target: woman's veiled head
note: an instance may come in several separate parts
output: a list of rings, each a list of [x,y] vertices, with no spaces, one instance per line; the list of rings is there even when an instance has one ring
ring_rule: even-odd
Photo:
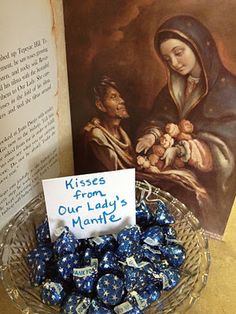
[[[190,16],[185,16],[181,15],[179,16],[175,16],[169,19],[162,24],[157,31],[155,36],[154,43],[156,51],[163,60],[162,54],[160,48],[161,44],[172,39],[179,40],[185,44],[191,49],[195,56],[204,73],[207,82],[207,85],[211,85],[214,81],[218,74],[218,71],[221,65],[221,64],[215,42],[212,36],[207,28],[200,22],[196,19]]]
[[[200,77],[201,71],[201,67],[198,60],[197,55],[194,51],[192,47],[184,41],[180,39],[175,36],[163,36],[159,41],[159,48],[161,55],[162,59],[175,71],[181,75],[190,75],[194,77]],[[164,35],[164,33],[161,34]]]

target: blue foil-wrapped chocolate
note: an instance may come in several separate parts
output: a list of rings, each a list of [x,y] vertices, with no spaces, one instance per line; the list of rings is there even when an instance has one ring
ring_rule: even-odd
[[[86,313],[89,307],[91,302],[90,298],[85,297],[77,294],[75,293],[70,294],[63,303],[63,305],[61,309],[61,314],[71,314]]]
[[[46,262],[42,260],[38,259],[35,259],[31,265],[30,279],[33,286],[39,286],[46,278]]]
[[[116,255],[112,252],[111,251],[107,251],[102,257],[99,264],[99,271],[104,272],[109,272],[114,274],[117,273],[121,272],[121,266]]]
[[[117,242],[120,244],[124,241],[128,240],[136,242],[139,242],[141,239],[141,232],[139,226],[136,225],[134,226],[127,227],[120,231],[117,235]]]
[[[160,250],[155,249],[152,247],[146,244],[144,244],[142,245],[143,251],[143,255],[145,260],[149,261],[154,264],[156,264],[160,262],[161,260],[161,254]]]
[[[46,218],[43,223],[39,225],[36,231],[36,237],[37,241],[39,244],[42,243],[49,243],[51,241],[50,237],[50,233],[49,228],[48,221]]]
[[[159,272],[163,270],[164,269],[166,269],[170,267],[169,262],[165,259],[161,259],[162,260],[157,263],[158,264],[153,264],[154,268],[155,271]]]
[[[137,290],[141,290],[149,283],[154,282],[154,279],[150,272],[147,271],[141,268],[138,268],[127,266],[125,267],[124,268],[124,281],[125,287],[127,291]]]
[[[149,274],[153,272],[154,271],[154,267],[153,263],[148,262],[146,261],[142,261],[142,262],[138,264],[139,269],[141,269],[141,270],[149,273]]]
[[[123,280],[118,277],[118,276],[111,274],[106,274],[99,279],[97,285],[97,294],[99,298],[103,303],[107,305],[114,306],[120,303],[121,302],[124,295],[124,285]]]
[[[79,267],[80,265],[80,258],[78,254],[74,254],[72,253],[60,257],[57,262],[58,272],[60,276],[63,280],[68,280],[72,279],[73,271],[73,269]]]
[[[100,254],[105,252],[108,251],[114,251],[117,245],[117,243],[115,239],[112,235],[103,235],[99,237],[95,237],[90,240],[90,244],[94,247],[96,254]]]
[[[186,253],[184,247],[178,244],[173,244],[175,245],[160,246],[159,248],[163,255],[170,265],[177,268],[182,265],[185,260],[186,256]]]
[[[54,244],[54,249],[57,255],[60,256],[65,255],[71,253],[75,253],[75,252],[78,247],[80,243],[72,233],[70,232],[68,227],[66,226],[65,225],[64,229],[60,235],[57,239]]]
[[[154,302],[158,300],[160,298],[161,294],[159,289],[153,284],[151,284],[149,283],[145,288],[139,291],[138,296],[135,297],[136,300],[138,304],[139,308],[144,309]],[[143,307],[140,306],[139,301],[140,299],[146,301],[143,303]],[[146,307],[145,305],[146,303]]]
[[[162,283],[162,289],[166,291],[173,289],[179,283],[181,278],[180,275],[180,271],[176,268],[170,267],[166,269],[164,269],[159,273]]]
[[[147,286],[143,289],[138,292],[134,290],[134,291],[129,292],[129,301],[132,297],[132,304],[136,304],[137,306],[140,310],[144,310],[152,303],[159,299],[160,295],[160,293],[155,286],[156,285],[150,284],[151,285]],[[153,292],[150,290],[153,289]]]
[[[95,299],[93,299],[90,305],[88,310],[88,314],[110,314],[114,313],[114,312],[110,310],[106,307],[102,303]]]
[[[119,260],[125,262],[127,258],[131,258],[130,257],[134,258],[137,263],[141,262],[143,258],[143,249],[140,243],[139,242],[135,242],[128,240],[123,240],[125,241],[121,242],[117,249],[115,253]]]
[[[34,260],[42,260],[46,262],[50,261],[53,255],[53,252],[50,246],[45,246],[41,245],[39,246],[28,253],[26,258],[30,266],[31,265],[36,261]]]
[[[140,226],[146,226],[150,224],[153,220],[153,216],[152,212],[150,208],[145,202],[146,201],[141,201],[136,207],[136,223]]]
[[[177,235],[175,229],[171,226],[163,226],[163,231],[165,239],[167,243],[174,243],[177,241],[176,237],[177,239]]]
[[[45,282],[42,288],[41,294],[41,298],[42,302],[48,305],[57,305],[61,304],[65,296],[65,293],[62,284],[59,282]]]
[[[91,299],[87,297],[84,297],[78,305],[77,304],[76,310],[76,314],[79,313],[87,313],[87,311],[90,305],[91,301]]]
[[[85,266],[89,266],[91,265],[91,261],[97,258],[97,254],[96,254],[94,249],[89,247],[88,246],[85,250],[83,257],[82,265]]]
[[[149,227],[143,232],[142,237],[143,242],[151,246],[157,247],[160,245],[164,244],[164,240],[165,240],[162,228],[160,226],[156,225],[154,226]]]
[[[173,224],[175,221],[174,216],[169,212],[167,207],[165,203],[163,201],[159,200],[158,200],[156,204],[157,206],[156,210],[154,214],[154,218],[156,223],[159,225],[166,225]]]
[[[97,269],[93,266],[85,266],[87,267],[79,268],[75,268],[73,271],[73,278],[77,291],[80,293],[87,295],[91,294],[95,289],[95,285],[97,281],[98,277],[98,273]]]
[[[73,292],[73,293],[68,295],[63,302],[60,313],[62,314],[66,314],[70,313],[73,314],[77,314],[78,312],[76,310],[77,305],[82,301],[83,297],[83,296],[76,294],[78,293]]]

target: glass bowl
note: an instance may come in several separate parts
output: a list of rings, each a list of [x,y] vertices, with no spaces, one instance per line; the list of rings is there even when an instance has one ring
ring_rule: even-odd
[[[160,313],[164,314],[171,313],[184,313],[192,306],[199,297],[201,291],[207,283],[208,274],[210,262],[210,254],[208,248],[208,242],[203,230],[198,221],[186,207],[186,206],[168,193],[152,186],[146,182],[136,181],[136,199],[138,203],[142,199],[149,203],[150,208],[154,207],[157,199],[160,199],[167,203],[169,210],[174,216],[176,220],[174,226],[177,233],[177,238],[185,248],[186,252],[186,259],[184,263],[181,267],[181,282],[172,290],[162,293],[161,298],[150,306],[145,312],[145,314]],[[30,285],[29,272],[25,257],[29,251],[36,247],[35,231],[37,227],[44,219],[46,214],[43,194],[40,195],[19,211],[6,228],[3,233],[3,239],[0,248],[0,271],[3,284],[8,294],[17,307],[22,313],[27,314],[35,313],[42,314],[59,314],[59,307],[53,307],[43,304],[40,299],[40,287],[34,288]]]

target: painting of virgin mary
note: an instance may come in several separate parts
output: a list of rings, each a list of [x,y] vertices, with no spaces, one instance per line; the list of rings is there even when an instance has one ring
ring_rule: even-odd
[[[84,140],[86,133],[96,129],[94,124],[89,123],[100,114],[96,109],[96,98],[94,101],[94,88],[101,77],[109,77],[116,83],[129,115],[128,119],[120,121],[129,143],[132,163],[122,163],[121,167],[136,166],[137,179],[144,180],[169,192],[185,204],[199,220],[202,227],[216,237],[222,237],[228,220],[235,196],[236,185],[235,170],[236,145],[234,140],[236,131],[236,64],[235,60],[236,50],[236,41],[233,36],[236,25],[234,13],[236,9],[236,1],[225,1],[223,6],[220,0],[204,1],[190,1],[180,0],[176,2],[161,0],[88,1],[80,3],[72,0],[70,5],[64,4],[67,46],[67,56],[69,80],[75,168],[75,174],[99,171],[97,164],[104,164],[102,169],[109,170],[117,169],[108,154],[98,154],[98,150],[92,149],[93,158],[87,158],[85,152],[91,151],[90,142]],[[103,115],[99,127],[103,126],[105,120]],[[95,141],[102,143],[101,136]],[[219,6],[223,13],[219,15]]]
[[[236,174],[235,167],[236,145],[235,137],[236,125],[236,77],[225,68],[220,59],[215,42],[207,28],[195,18],[181,15],[172,17],[162,24],[155,35],[155,49],[166,67],[167,75],[167,83],[160,92],[155,101],[150,117],[144,124],[141,135],[138,139],[136,150],[139,154],[143,152],[150,162],[151,168],[144,171],[152,173],[150,180],[168,190],[191,207],[203,226],[210,232],[216,234],[222,234],[235,196],[236,186]]]

